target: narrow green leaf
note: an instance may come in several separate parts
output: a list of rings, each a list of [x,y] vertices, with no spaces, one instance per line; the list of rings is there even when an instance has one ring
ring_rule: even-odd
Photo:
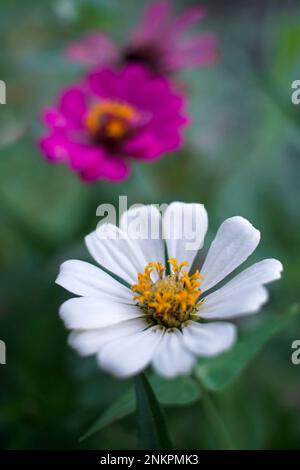
[[[149,382],[144,374],[140,374],[135,379],[135,386],[137,409],[138,435],[138,447],[141,449],[171,449],[172,446],[163,411],[155,395]]]
[[[200,391],[198,386],[192,378],[188,377],[183,377],[167,380],[153,374],[148,378],[160,403],[165,406],[182,406],[191,404],[198,400],[200,396]],[[107,409],[96,421],[91,427],[80,439],[81,441],[87,438],[111,424],[129,415],[135,411],[136,407],[136,401],[134,391],[135,390],[131,389],[110,405]]]
[[[90,428],[79,440],[82,441],[109,425],[129,415],[135,411],[136,404],[134,390],[132,387],[131,389],[109,406],[95,422]]]
[[[200,359],[195,370],[196,375],[208,389],[213,390],[221,389],[230,384],[261,350],[268,341],[275,335],[284,330],[292,319],[300,313],[300,305],[295,305],[289,309],[286,314],[278,316],[268,316],[256,326],[242,335],[234,347],[230,350],[221,355],[211,359]]]

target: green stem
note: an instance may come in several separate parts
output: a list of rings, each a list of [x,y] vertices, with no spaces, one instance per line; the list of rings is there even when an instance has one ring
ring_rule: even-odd
[[[206,388],[205,387],[198,378],[196,379],[200,387],[202,400],[204,404],[204,409],[208,419],[212,426],[215,430],[216,434],[219,436],[219,440],[221,444],[222,449],[229,450],[235,450],[236,446],[233,441],[232,437],[229,432],[220,413]]]
[[[149,382],[144,373],[142,373],[135,377],[135,388],[137,412],[138,436],[138,448],[143,450],[150,449],[172,449],[172,445],[163,410],[160,405]]]

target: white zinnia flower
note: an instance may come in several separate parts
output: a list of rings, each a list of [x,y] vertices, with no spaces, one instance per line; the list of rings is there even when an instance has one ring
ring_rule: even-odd
[[[266,259],[255,264],[238,274],[217,290],[210,291],[248,258],[258,245],[261,233],[242,217],[232,217],[222,223],[213,241],[203,264],[198,271],[188,273],[185,267],[192,264],[197,252],[203,245],[208,223],[206,210],[202,204],[186,204],[175,202],[170,205],[162,218],[157,208],[152,205],[131,209],[122,216],[120,228],[110,224],[104,224],[96,231],[86,237],[86,243],[91,256],[100,264],[100,268],[83,261],[71,260],[63,263],[56,282],[79,297],[68,300],[60,307],[60,315],[68,329],[73,330],[69,339],[70,344],[82,355],[96,354],[100,367],[119,377],[128,377],[140,372],[151,363],[156,372],[165,377],[172,377],[190,372],[197,356],[214,356],[228,349],[235,343],[236,327],[226,319],[257,312],[267,300],[269,294],[263,285],[280,278],[282,266],[276,259]],[[151,219],[151,224],[160,224],[162,235],[157,239],[134,239],[125,232],[129,220],[138,218],[143,229]],[[198,246],[191,250],[190,237],[177,237],[183,222],[190,225],[195,220],[198,225]],[[172,235],[170,229],[170,220],[175,228]],[[115,277],[123,279],[128,287],[118,281]],[[165,246],[163,238],[165,238],[168,258],[165,257]],[[165,259],[169,260],[169,267],[165,269]],[[112,277],[109,272],[117,276]]]

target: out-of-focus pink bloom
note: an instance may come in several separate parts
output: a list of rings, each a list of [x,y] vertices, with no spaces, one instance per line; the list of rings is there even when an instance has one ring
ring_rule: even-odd
[[[211,63],[217,58],[217,48],[216,39],[213,34],[205,33],[198,33],[191,35],[187,35],[187,30],[194,25],[205,16],[204,10],[199,7],[190,7],[177,16],[173,14],[170,0],[163,0],[154,3],[148,7],[145,11],[144,17],[141,23],[133,33],[125,52],[125,56],[127,60],[141,61],[148,63],[154,71],[161,73],[168,73],[191,67],[201,67]]]
[[[118,48],[114,42],[108,37],[96,31],[92,31],[84,39],[71,43],[66,49],[66,54],[68,58],[75,62],[78,62],[86,65],[90,67],[100,67],[100,66],[113,64],[119,61],[119,53]]]
[[[181,127],[188,122],[183,112],[184,98],[173,91],[169,80],[149,73],[148,69],[136,64],[131,64],[117,72],[111,69],[99,69],[90,74],[83,83],[66,89],[62,94],[57,107],[45,110],[44,121],[51,131],[40,140],[40,148],[50,162],[55,163],[65,162],[86,181],[94,181],[99,179],[122,180],[128,176],[130,159],[153,161],[165,153],[178,149],[182,143]]]
[[[131,35],[127,44],[120,50],[109,38],[95,31],[82,40],[72,44],[67,49],[67,55],[70,59],[93,66],[106,64],[113,66],[130,62],[138,62],[148,65],[152,71],[161,75],[177,71],[182,69],[207,66],[217,59],[217,41],[215,35],[208,33],[200,33],[188,34],[188,30],[205,16],[203,8],[197,7],[190,7],[177,16],[173,14],[170,0],[160,0],[146,8],[143,19],[137,28]]]

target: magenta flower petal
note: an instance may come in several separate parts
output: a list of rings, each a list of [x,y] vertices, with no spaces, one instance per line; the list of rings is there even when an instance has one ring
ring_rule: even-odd
[[[104,68],[106,69],[99,69],[96,71],[91,73],[88,77],[88,84],[92,92],[97,96],[103,98],[109,98],[113,96],[116,97],[119,93],[119,82],[117,72],[113,71],[115,70]]]
[[[59,107],[62,114],[71,122],[81,127],[83,117],[86,112],[87,108],[86,98],[86,94],[82,88],[78,87],[69,88],[69,89],[62,93],[60,100],[60,105]]]
[[[132,98],[134,102],[137,106],[143,107],[147,107],[153,111],[156,111],[159,107],[159,109],[163,109],[167,101],[169,105],[171,101],[171,84],[167,78],[155,76],[150,80],[146,80],[142,81],[142,86],[135,91],[137,92],[131,91],[135,94]]]
[[[183,68],[186,66],[193,67],[197,67],[200,65],[207,65],[213,63],[217,60],[218,54],[217,42],[214,35],[208,33],[206,34],[198,35],[188,38],[183,38],[178,45],[178,49],[176,54],[170,54],[168,58],[168,64],[169,68],[175,70],[179,68]]]
[[[171,4],[167,1],[159,1],[155,2],[145,9],[144,16],[140,24],[137,29],[133,33],[133,40],[138,42],[139,41],[152,40],[155,36],[161,37],[161,35],[165,33],[168,28],[169,21],[172,13],[171,10]]]
[[[62,129],[69,126],[69,123],[67,119],[63,116],[61,112],[56,109],[52,108],[46,108],[43,113],[43,120],[45,123],[51,127],[55,128]]]
[[[104,158],[104,153],[102,149],[82,144],[74,143],[69,143],[68,147],[69,149],[69,164],[71,169],[78,172],[86,171],[93,166],[101,164]]]
[[[112,63],[116,61],[118,57],[118,48],[110,38],[98,32],[90,32],[84,39],[71,43],[66,49],[65,53],[68,59],[72,60],[72,61],[81,63],[91,67],[95,67]]]
[[[204,18],[205,18],[206,14],[206,10],[202,7],[196,6],[192,6],[184,11],[175,18],[172,25],[170,29],[174,34],[178,34],[188,29]]]
[[[124,148],[126,152],[133,157],[140,159],[146,160],[150,160],[155,158],[158,154],[158,146],[157,141],[154,134],[145,132],[140,135],[136,136],[124,144]]]
[[[49,135],[51,136],[44,137],[39,140],[39,147],[42,152],[48,160],[52,162],[57,163],[67,160],[69,156],[68,146],[68,142],[63,135],[55,134]]]
[[[130,172],[130,168],[122,158],[111,158],[105,157],[102,161],[95,165],[88,168],[80,173],[82,179],[87,182],[92,182],[96,180],[103,179],[116,182],[121,181],[125,179],[129,176]]]
[[[96,164],[103,158],[103,152],[99,149],[93,147],[70,141],[66,136],[58,132],[41,139],[39,143],[41,149],[49,161],[59,163],[63,161],[68,161],[70,168],[76,171],[80,171]]]

